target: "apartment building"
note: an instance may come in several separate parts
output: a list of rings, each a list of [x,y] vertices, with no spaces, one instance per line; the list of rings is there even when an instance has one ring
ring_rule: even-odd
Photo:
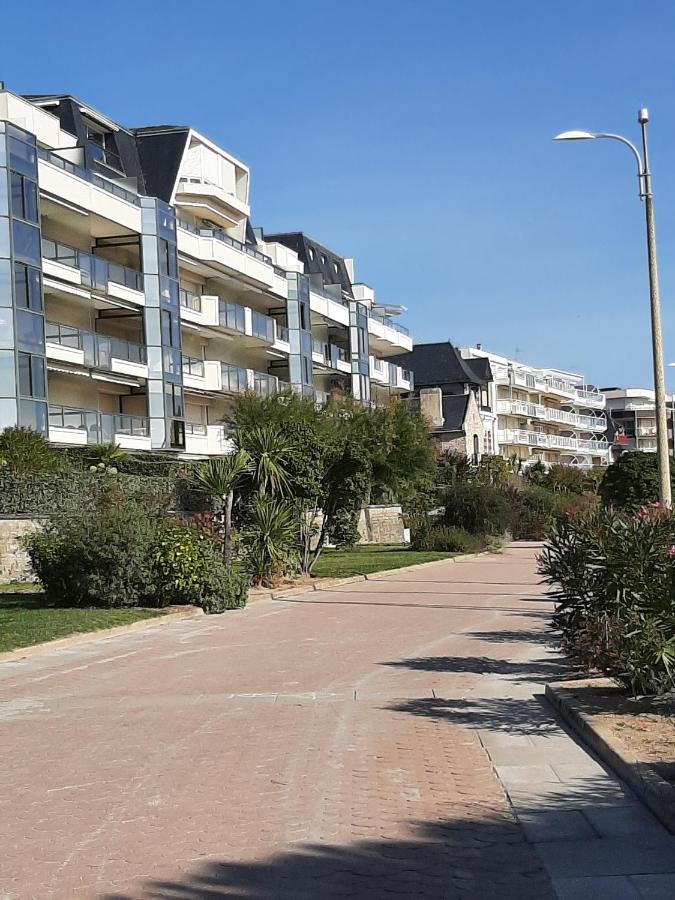
[[[606,402],[609,429],[608,434],[614,457],[628,450],[650,452],[656,452],[656,426],[655,395],[653,390],[642,388],[626,388],[610,387],[602,389]],[[666,397],[669,447],[673,453],[673,423],[675,416],[675,393]]]
[[[484,413],[484,425],[486,432],[492,431],[492,441],[495,451],[508,458],[515,456],[526,465],[538,460],[548,464],[568,464],[584,468],[606,465],[610,462],[610,446],[606,436],[608,425],[605,413],[605,396],[596,388],[586,384],[583,375],[553,368],[539,368],[483,350],[481,346],[462,348],[459,353],[468,361],[482,358],[489,360],[493,380],[489,387],[489,413]]]
[[[412,388],[412,374],[387,359],[413,347],[408,331],[396,321],[401,308],[378,306],[372,289],[355,281],[354,264],[302,233],[268,234],[252,227],[247,166],[191,127],[157,126],[128,129],[70,95],[18,96],[2,88],[0,100],[0,427],[17,424],[37,429],[58,445],[73,445],[113,440],[128,449],[165,451],[195,457],[227,452],[227,423],[236,395],[248,390],[264,395],[289,388],[322,403],[332,391],[352,395],[363,403],[383,402]]]

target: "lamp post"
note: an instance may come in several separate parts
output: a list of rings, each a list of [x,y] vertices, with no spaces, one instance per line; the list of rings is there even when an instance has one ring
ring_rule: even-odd
[[[601,139],[610,139],[620,142],[629,148],[635,158],[637,165],[639,196],[645,206],[648,264],[650,292],[651,324],[657,435],[657,457],[659,484],[659,497],[661,504],[669,509],[672,505],[666,407],[664,364],[658,274],[656,255],[653,198],[649,163],[647,137],[648,110],[643,108],[638,111],[638,119],[641,129],[643,154],[628,140],[622,136],[609,133],[593,133],[581,131],[570,131],[559,134],[553,139],[558,141]]]

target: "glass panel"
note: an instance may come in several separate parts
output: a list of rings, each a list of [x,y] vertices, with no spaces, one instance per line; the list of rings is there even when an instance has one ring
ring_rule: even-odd
[[[20,349],[32,352],[44,353],[44,327],[43,320],[41,316],[25,310],[17,310],[16,314],[17,332],[17,345]]]
[[[171,423],[170,437],[171,445],[172,447],[183,448],[185,447],[185,425],[183,421],[173,420]]]
[[[0,348],[14,349],[14,333],[12,312],[11,308],[0,308]]]
[[[0,394],[6,397],[14,397],[16,393],[15,367],[14,352],[11,350],[0,351]]]
[[[9,260],[0,260],[0,307],[8,307],[12,306],[12,287],[11,268]]]
[[[30,222],[39,223],[38,212],[37,185],[31,180],[25,179],[23,187],[24,199],[24,218]]]
[[[42,300],[42,292],[41,273],[39,269],[32,267],[28,267],[27,273],[28,279],[28,301],[30,309],[36,311],[41,311],[43,307]]]
[[[19,352],[18,355],[19,394],[25,397],[29,397],[32,395],[31,386],[31,377],[30,354]]]
[[[14,255],[25,260],[38,264],[41,256],[40,233],[37,227],[21,221],[14,221],[12,225]]]
[[[13,216],[20,218],[24,218],[24,205],[23,182],[23,177],[18,172],[11,171],[10,176],[11,210]]]
[[[9,137],[10,164],[10,168],[34,178],[37,162],[37,156],[36,149],[13,137]]]
[[[17,421],[17,404],[16,400],[10,399],[0,399],[0,430],[16,425]]]
[[[36,431],[43,433],[47,431],[47,407],[46,403],[42,401],[19,400],[19,424],[23,426],[31,428]]]

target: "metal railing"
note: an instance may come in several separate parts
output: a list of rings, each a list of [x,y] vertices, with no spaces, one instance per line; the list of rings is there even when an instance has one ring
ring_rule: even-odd
[[[219,301],[219,322],[221,326],[241,333],[245,333],[245,308],[235,303],[220,298]]]
[[[46,322],[45,333],[47,342],[83,351],[85,364],[96,367],[109,368],[113,359],[118,359],[140,364],[145,364],[147,359],[146,346],[119,338],[79,329],[59,323]]]
[[[135,270],[50,239],[42,238],[42,256],[48,260],[77,269],[82,273],[83,283],[107,291],[108,282],[120,284],[140,292],[143,292],[143,275]]]
[[[147,417],[122,414],[115,414],[49,404],[49,427],[59,427],[69,429],[86,431],[88,443],[99,443],[113,440],[116,435],[123,435],[145,437],[149,436],[149,421]]]
[[[180,289],[179,294],[180,305],[197,312],[202,312],[202,303],[201,296],[193,293],[184,289]]]
[[[182,355],[182,370],[183,376],[204,377],[205,369],[203,359]]]
[[[112,181],[110,181],[95,173],[71,162],[46,149],[38,148],[38,157],[44,161],[73,175],[87,181],[111,194],[136,206],[140,206],[140,197],[134,193]]]
[[[217,228],[198,226],[182,218],[177,218],[177,226],[183,229],[199,236],[213,238],[234,248],[268,265],[272,266],[272,261],[270,257],[262,253],[250,245],[245,244],[227,234],[224,230]]]
[[[390,318],[371,311],[367,314],[374,320],[379,322],[385,326],[391,328],[396,331],[407,336],[410,334],[409,329],[402,325],[394,321]]]

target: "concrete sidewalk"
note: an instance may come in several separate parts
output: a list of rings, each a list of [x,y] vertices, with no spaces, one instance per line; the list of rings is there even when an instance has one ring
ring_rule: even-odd
[[[246,610],[106,639],[0,666],[0,847],[0,898],[109,898],[208,898],[226,896],[263,899],[379,897],[487,898],[672,897],[675,840],[560,728],[542,696],[545,682],[565,673],[556,654],[545,649],[550,608],[535,575],[535,548],[513,546],[501,554],[430,567],[322,592],[261,602]]]

